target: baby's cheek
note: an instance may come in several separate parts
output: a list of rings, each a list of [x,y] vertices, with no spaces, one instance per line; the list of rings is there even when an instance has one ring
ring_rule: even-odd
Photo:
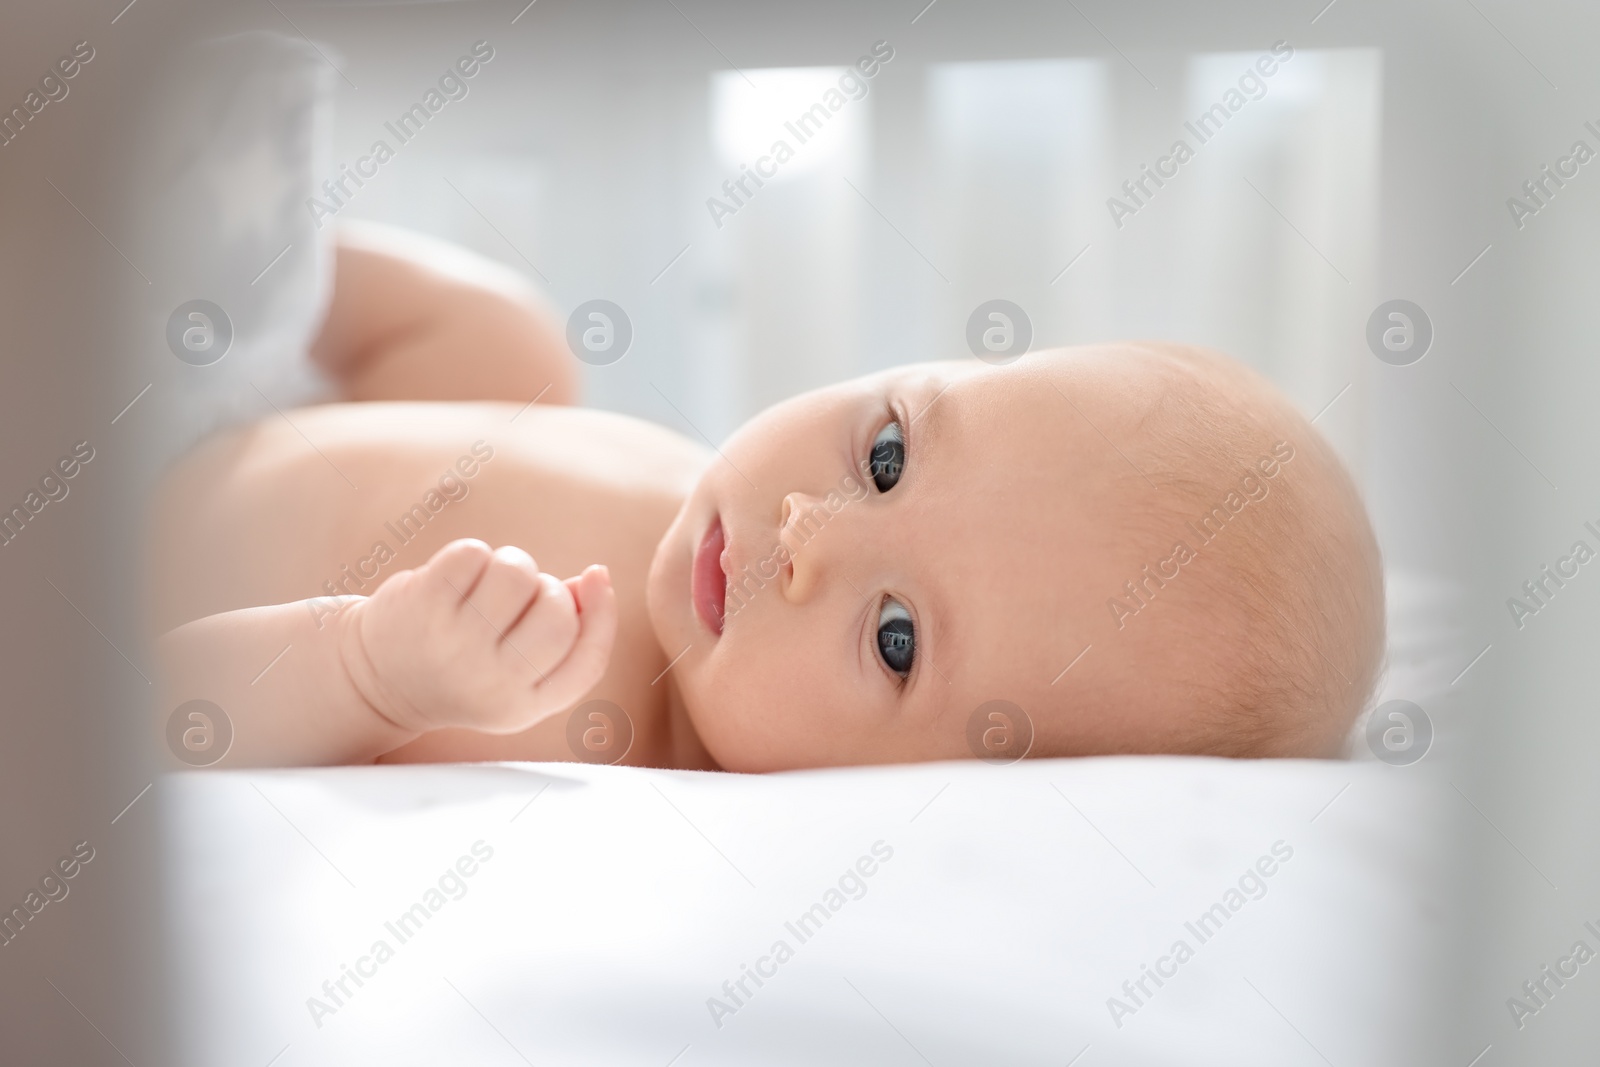
[[[727,771],[751,773],[774,769],[774,760],[781,761],[787,748],[770,673],[748,662],[721,664],[718,671],[702,673],[685,683],[684,690],[691,718],[701,741],[720,767]]]

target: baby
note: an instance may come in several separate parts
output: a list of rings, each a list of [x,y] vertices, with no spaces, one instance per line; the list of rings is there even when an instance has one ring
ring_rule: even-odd
[[[385,231],[346,229],[339,245],[333,303],[312,355],[354,402],[301,409],[206,444],[171,474],[155,513],[155,596],[168,711],[198,697],[222,707],[234,729],[224,766],[367,762],[572,759],[573,717],[627,732],[626,764],[747,771],[971,757],[974,716],[1025,732],[1030,757],[1131,753],[1334,757],[1373,687],[1384,641],[1380,555],[1356,490],[1328,444],[1266,381],[1222,355],[1174,344],[1120,343],[1031,353],[1009,365],[946,361],[904,367],[807,393],[767,409],[712,451],[646,422],[575,407],[575,364],[550,313],[521,282],[455,250]]]

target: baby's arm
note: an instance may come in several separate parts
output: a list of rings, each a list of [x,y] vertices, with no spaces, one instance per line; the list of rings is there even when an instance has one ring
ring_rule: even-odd
[[[332,301],[310,352],[314,361],[335,380],[344,400],[496,400],[566,404],[577,402],[578,364],[567,348],[560,319],[533,285],[512,270],[453,245],[404,230],[363,222],[341,223],[336,244]]]
[[[466,540],[449,543],[420,568],[394,574],[371,596],[307,601],[224,613],[191,622],[164,636],[160,646],[170,707],[198,697],[219,705],[232,721],[234,739],[224,766],[366,763],[430,730],[455,725],[491,733],[516,733],[576,704],[604,675],[617,627],[615,599],[605,567],[593,567],[565,583],[541,572],[520,548],[489,549],[482,541]]]

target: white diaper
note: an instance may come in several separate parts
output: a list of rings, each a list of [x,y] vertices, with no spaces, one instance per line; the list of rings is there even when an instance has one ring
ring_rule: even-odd
[[[172,73],[146,123],[151,146],[141,183],[147,191],[143,249],[151,287],[143,336],[150,361],[143,374],[160,417],[143,419],[159,456],[172,457],[215,429],[331,397],[330,383],[309,360],[306,351],[326,310],[331,288],[333,227],[316,228],[305,205],[327,155],[333,71],[313,47],[301,38],[250,32],[206,42]],[[224,353],[218,339],[232,331]]]

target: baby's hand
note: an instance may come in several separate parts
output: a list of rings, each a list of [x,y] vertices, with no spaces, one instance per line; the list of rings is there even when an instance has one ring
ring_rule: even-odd
[[[421,732],[452,725],[493,733],[516,733],[575,705],[604,676],[618,625],[615,597],[606,568],[596,565],[564,582],[541,572],[526,551],[508,546],[492,551],[483,541],[466,539],[448,544],[418,569],[393,574],[371,597],[353,604],[344,612],[343,659],[355,686],[375,709],[400,727]]]

